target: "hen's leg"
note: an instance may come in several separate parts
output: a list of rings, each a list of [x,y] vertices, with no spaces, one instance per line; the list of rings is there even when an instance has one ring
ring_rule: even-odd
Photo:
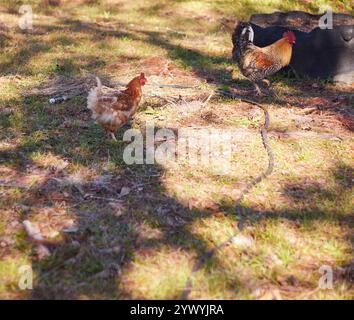
[[[112,132],[110,132],[110,135],[113,140],[117,142],[118,140],[116,138],[114,133]]]
[[[279,98],[279,97],[275,90],[270,88],[268,89],[267,89],[270,96],[274,97],[275,98]]]
[[[254,83],[254,84],[256,88],[256,95],[262,95],[264,94],[268,96],[272,96],[277,98],[278,96],[274,90],[271,87],[270,81],[266,79],[264,79],[260,81],[262,82]],[[264,87],[263,85],[264,83]]]
[[[257,96],[263,95],[262,94],[262,92],[258,84],[259,83],[254,82],[253,83],[255,87],[255,91]]]
[[[278,94],[276,92],[271,86],[270,81],[266,79],[264,79],[263,78],[262,83],[266,85],[266,86],[265,90],[267,91],[267,95],[269,95],[276,98],[279,98]]]

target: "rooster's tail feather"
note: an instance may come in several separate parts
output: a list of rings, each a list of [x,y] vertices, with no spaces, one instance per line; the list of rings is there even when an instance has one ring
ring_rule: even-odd
[[[101,95],[102,84],[99,78],[97,77],[96,76],[97,86],[97,87],[91,89],[88,95],[87,100],[87,108],[93,111],[94,111],[95,108],[97,104],[100,93]]]
[[[254,39],[254,31],[251,25],[250,24],[246,24],[243,28],[241,33],[241,37],[242,41],[247,41],[253,43]]]
[[[101,93],[102,85],[102,84],[99,78],[97,77],[96,76],[97,85],[98,93]]]

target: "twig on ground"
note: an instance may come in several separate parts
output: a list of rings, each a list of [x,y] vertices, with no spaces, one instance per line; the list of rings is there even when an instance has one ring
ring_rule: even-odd
[[[214,92],[212,92],[205,101],[202,106],[203,109],[208,103],[214,94]]]
[[[32,186],[28,186],[21,184],[11,183],[0,181],[0,187],[14,188],[23,189],[30,189],[31,187]]]
[[[89,194],[87,194],[83,197],[85,198],[96,199],[100,200],[104,200],[114,202],[121,202],[123,201],[122,198],[128,195],[131,192],[124,194],[118,194],[116,198],[104,197],[97,196]],[[130,189],[130,191],[136,190],[144,186],[156,183],[156,181],[149,181],[151,182],[142,183],[137,185]]]

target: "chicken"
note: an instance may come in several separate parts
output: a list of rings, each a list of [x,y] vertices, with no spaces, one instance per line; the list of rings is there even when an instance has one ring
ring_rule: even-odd
[[[292,47],[296,40],[294,33],[291,30],[284,33],[282,38],[270,45],[262,48],[253,45],[254,33],[252,26],[248,23],[241,23],[238,29],[238,34],[236,34],[235,45],[233,55],[234,61],[235,59],[243,75],[253,82],[257,94],[260,95],[261,91],[259,86],[260,82],[266,82],[265,78],[275,73],[285,66],[289,65],[292,55]]]
[[[102,94],[102,85],[100,79],[96,78],[97,82],[97,86],[90,91],[87,98],[87,108],[92,111],[92,117],[95,121],[103,126],[108,134],[112,137],[113,140],[117,141],[114,133],[121,127],[126,124],[131,117],[135,114],[137,110],[142,97],[142,87],[146,84],[147,80],[143,72],[141,74],[130,81],[124,91],[115,92],[107,94]]]

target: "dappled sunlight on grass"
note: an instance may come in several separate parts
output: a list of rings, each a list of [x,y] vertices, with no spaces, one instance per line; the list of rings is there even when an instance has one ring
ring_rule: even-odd
[[[125,280],[120,284],[127,293],[131,299],[175,299],[179,297],[188,278],[190,270],[192,267],[190,254],[177,249],[161,246],[157,251],[149,248],[140,250],[135,253],[133,262],[127,268],[123,275]]]
[[[219,251],[194,274],[190,299],[257,299],[276,298],[303,299],[352,299],[350,278],[342,272],[352,265],[353,225],[353,145],[352,132],[343,119],[352,114],[350,98],[337,99],[339,95],[350,97],[352,89],[319,82],[315,88],[311,80],[298,81],[283,74],[275,77],[274,85],[280,94],[278,98],[258,98],[269,110],[271,121],[269,136],[275,159],[274,173],[249,192],[241,202],[244,230],[238,230],[235,203],[244,187],[266,168],[267,158],[258,129],[263,121],[263,115],[246,103],[217,96],[207,99],[212,89],[219,88],[234,90],[247,98],[251,87],[231,61],[232,39],[221,23],[221,19],[248,19],[250,15],[278,10],[305,10],[316,14],[321,3],[327,3],[342,11],[352,11],[352,5],[339,1],[230,1],[181,1],[63,0],[60,7],[43,7],[33,0],[34,30],[26,32],[19,31],[17,10],[22,1],[6,1],[0,5],[0,18],[6,28],[0,30],[0,44],[3,51],[0,57],[0,202],[2,210],[0,217],[0,280],[0,298],[128,299],[179,299],[195,262],[209,250],[235,234],[235,241]],[[183,161],[127,166],[122,159],[126,144],[121,140],[126,129],[133,128],[143,131],[147,121],[154,121],[156,130],[163,128],[179,129],[194,128],[229,130],[235,134],[231,143],[233,150],[229,171],[218,174],[212,165]],[[141,107],[132,122],[117,132],[118,143],[108,140],[103,129],[92,121],[86,106],[86,91],[60,104],[51,104],[41,88],[54,79],[74,79],[90,74],[125,82],[144,71],[150,83],[199,86],[197,90],[145,87]],[[49,257],[39,259],[36,245],[26,235],[22,225],[23,220],[30,220],[51,243]],[[35,289],[29,293],[18,290],[18,267],[24,264],[32,265],[35,273]],[[321,275],[318,270],[324,264],[331,266],[335,273],[334,290],[316,290]],[[325,105],[327,109],[306,113],[314,105]],[[30,94],[35,87],[38,94]]]
[[[26,299],[28,296],[28,292],[19,290],[19,276],[20,272],[19,271],[21,266],[28,265],[30,266],[31,264],[30,260],[24,255],[17,254],[17,256],[0,261],[0,279],[3,279],[0,283],[0,294],[3,299]]]

